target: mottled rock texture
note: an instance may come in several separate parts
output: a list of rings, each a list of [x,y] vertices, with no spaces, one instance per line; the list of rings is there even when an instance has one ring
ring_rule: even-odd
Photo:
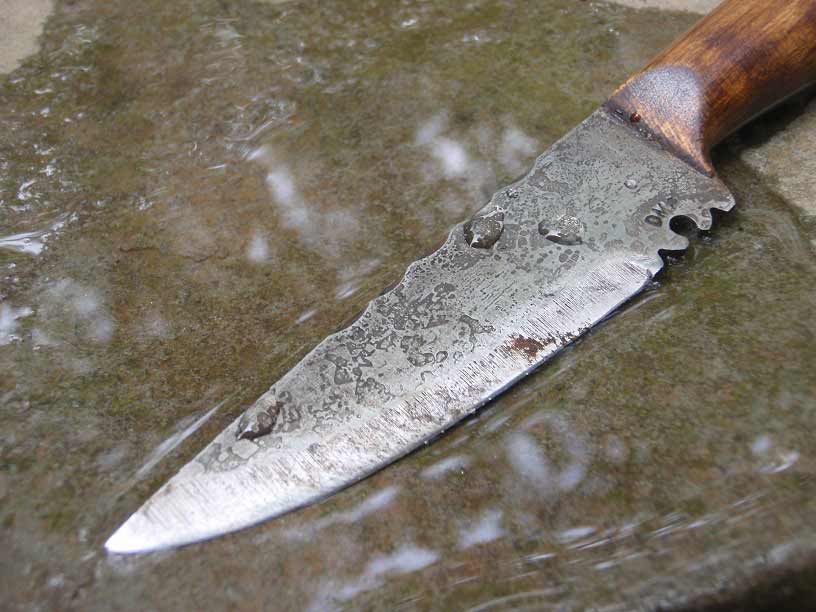
[[[477,415],[427,447],[324,502],[225,538],[138,559],[106,556],[101,545],[118,525],[301,357],[444,239],[450,226],[477,211],[493,191],[522,173],[535,156],[598,107],[613,88],[699,18],[699,14],[576,0],[300,0],[277,5],[246,0],[59,0],[35,51],[9,75],[0,75],[0,608],[9,610],[584,609],[662,609],[744,601],[748,610],[771,598],[816,585],[816,437],[816,312],[813,215],[814,107],[805,94],[749,125],[717,151],[716,167],[734,192],[738,205],[671,262],[653,289]]]

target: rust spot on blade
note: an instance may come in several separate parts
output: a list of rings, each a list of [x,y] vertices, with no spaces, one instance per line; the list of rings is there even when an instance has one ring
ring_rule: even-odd
[[[549,342],[543,343],[535,339],[519,335],[511,337],[510,342],[506,344],[504,348],[511,353],[518,353],[522,354],[531,362],[535,361],[540,351],[546,347]]]

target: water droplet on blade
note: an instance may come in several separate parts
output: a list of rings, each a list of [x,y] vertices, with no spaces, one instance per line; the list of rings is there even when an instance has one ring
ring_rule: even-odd
[[[585,231],[585,225],[580,220],[573,216],[567,215],[563,215],[554,225],[544,221],[540,222],[538,227],[539,233],[547,239],[559,245],[570,246],[582,244]]]
[[[471,247],[478,248],[489,249],[499,240],[504,228],[504,210],[498,209],[487,214],[476,217],[465,224],[464,229],[464,236],[466,241]]]
[[[253,417],[244,415],[239,423],[238,431],[236,433],[236,437],[240,440],[246,439],[251,440],[267,434],[271,432],[277,419],[277,411],[270,412],[261,411]]]

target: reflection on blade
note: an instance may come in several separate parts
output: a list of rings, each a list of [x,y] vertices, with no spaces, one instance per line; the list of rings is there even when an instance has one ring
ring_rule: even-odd
[[[327,338],[161,489],[109,539],[105,547],[114,552],[140,552],[189,543],[239,529],[315,501],[372,473],[431,439],[520,379],[639,292],[662,266],[658,250],[686,248],[687,240],[669,229],[670,218],[683,214],[705,229],[711,224],[710,208],[729,209],[734,201],[720,182],[697,173],[599,110],[542,156],[523,180],[498,193],[472,221],[454,228],[445,244],[434,254],[411,265],[400,285],[371,303],[361,318],[348,328]]]

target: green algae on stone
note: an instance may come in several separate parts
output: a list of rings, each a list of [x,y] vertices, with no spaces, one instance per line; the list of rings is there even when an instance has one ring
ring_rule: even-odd
[[[692,23],[693,17],[576,1],[362,2],[79,1],[59,3],[37,54],[0,82],[0,236],[53,227],[39,256],[0,250],[2,303],[33,310],[14,329],[20,340],[0,346],[1,457],[3,480],[0,580],[10,608],[107,609],[139,601],[155,609],[335,606],[377,609],[466,607],[506,596],[580,607],[662,601],[671,593],[708,593],[760,555],[790,564],[812,553],[805,527],[813,522],[813,367],[812,229],[726,149],[718,163],[738,197],[738,207],[669,268],[660,285],[499,401],[434,444],[321,505],[207,544],[135,561],[103,558],[99,548],[112,529],[311,347],[345,321],[443,239],[450,226],[482,207],[488,194],[523,171],[535,155],[593,110],[611,89]]]

